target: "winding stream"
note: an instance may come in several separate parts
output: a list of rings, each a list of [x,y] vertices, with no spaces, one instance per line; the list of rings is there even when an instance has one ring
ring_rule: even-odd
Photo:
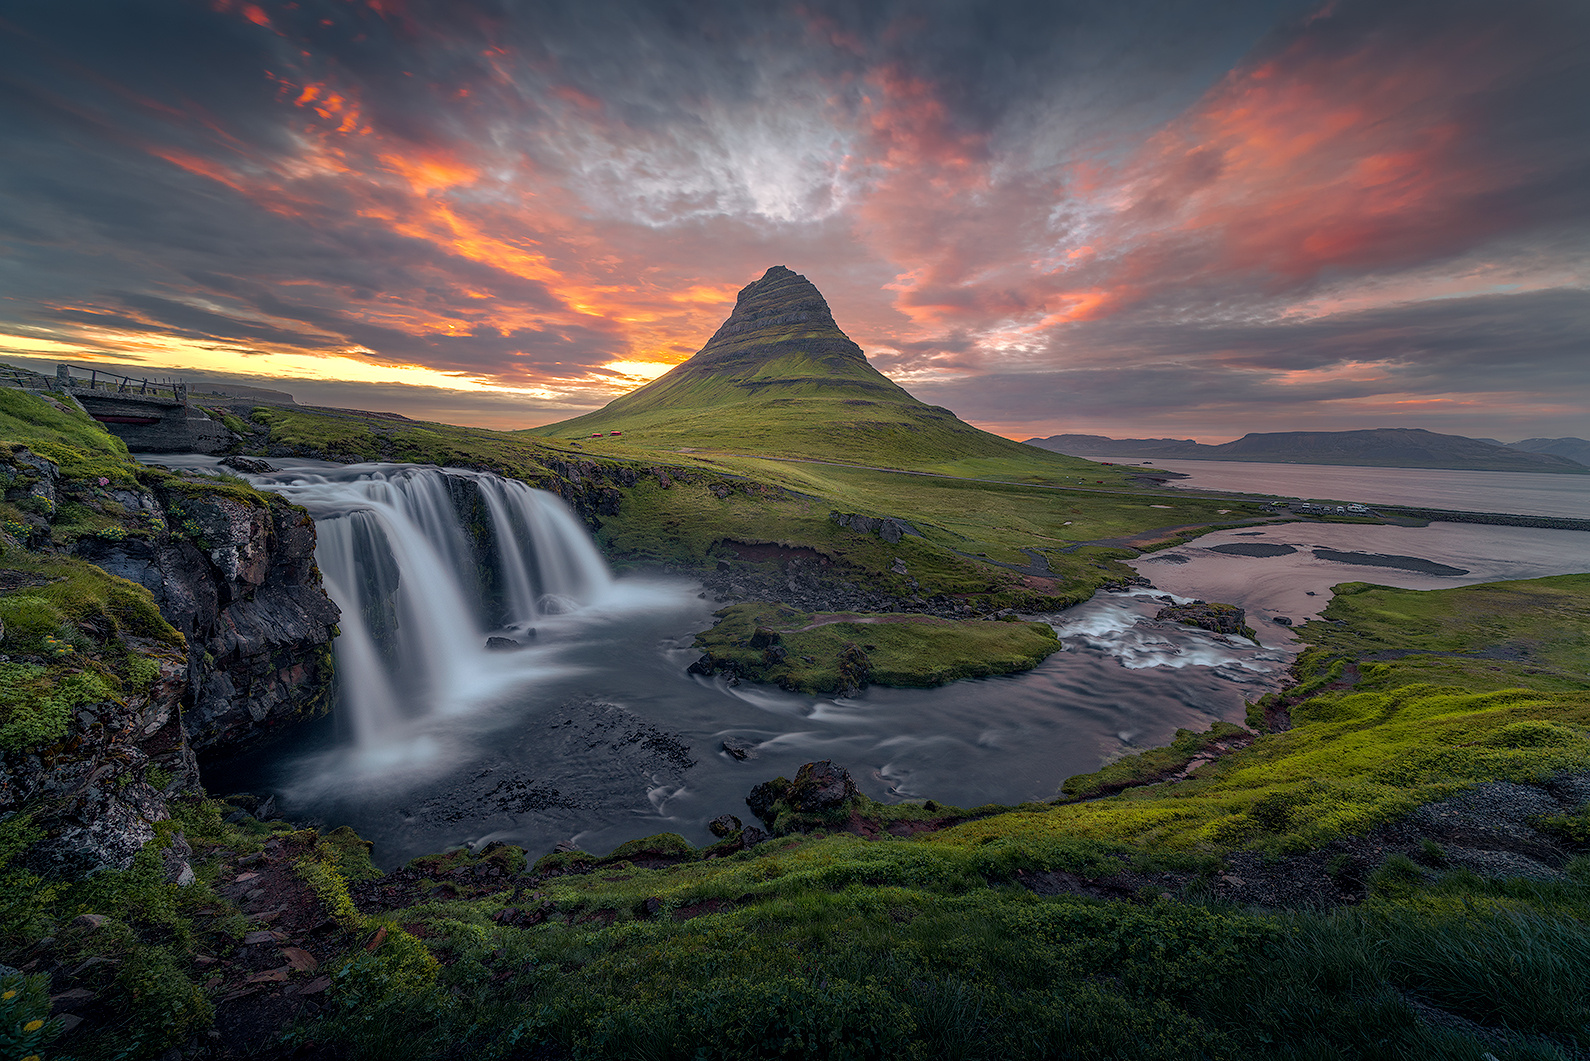
[[[820,757],[845,764],[868,795],[885,800],[929,797],[960,806],[1050,799],[1064,779],[1116,755],[1166,742],[1178,727],[1205,728],[1214,718],[1241,721],[1245,703],[1276,687],[1296,647],[1290,630],[1271,616],[1302,620],[1324,606],[1332,583],[1359,580],[1422,588],[1590,570],[1590,533],[1444,523],[1423,529],[1297,523],[1221,532],[1133,563],[1158,588],[1106,594],[1050,617],[1065,648],[1023,675],[962,681],[936,689],[870,688],[856,698],[823,698],[687,675],[692,639],[720,605],[687,578],[608,578],[582,529],[549,494],[465,472],[500,535],[520,547],[490,553],[494,571],[475,571],[436,507],[447,479],[436,470],[291,462],[283,473],[250,479],[311,506],[321,529],[321,564],[344,612],[359,612],[336,647],[345,686],[338,711],[288,743],[209,771],[212,791],[271,791],[293,818],[355,827],[387,867],[454,844],[506,839],[538,855],[564,840],[598,852],[650,832],[675,831],[697,844],[711,842],[705,823],[723,812],[747,817],[743,797],[754,784]],[[349,637],[373,612],[355,584],[367,585],[388,556],[413,599],[397,601],[401,650],[395,659]],[[1259,644],[1153,619],[1165,596],[1231,601],[1249,609]],[[1440,576],[1386,565],[1385,557],[1427,560],[1468,573]],[[525,642],[510,652],[487,651],[483,641],[494,634]],[[1215,549],[1245,543],[1271,545],[1257,556]],[[755,749],[742,762],[723,749],[726,739]],[[1371,567],[1322,556],[1379,555]]]

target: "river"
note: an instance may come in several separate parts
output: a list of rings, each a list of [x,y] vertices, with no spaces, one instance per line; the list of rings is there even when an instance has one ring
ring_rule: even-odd
[[[1178,727],[1206,728],[1215,718],[1241,722],[1247,702],[1278,686],[1296,647],[1290,630],[1273,616],[1302,620],[1324,606],[1332,583],[1361,580],[1420,588],[1590,570],[1590,533],[1450,523],[1421,528],[1296,523],[1226,531],[1133,562],[1156,586],[1108,594],[1048,617],[1065,646],[1029,673],[925,689],[870,688],[852,699],[812,696],[688,675],[692,639],[720,605],[690,579],[584,576],[563,594],[533,593],[498,625],[449,618],[450,630],[427,634],[434,608],[407,624],[420,642],[399,652],[385,712],[358,724],[366,708],[345,697],[335,716],[305,728],[289,742],[208,769],[211,790],[270,792],[294,819],[356,828],[385,867],[455,844],[504,839],[539,855],[564,840],[599,853],[638,836],[669,830],[707,844],[707,821],[725,812],[748,818],[743,797],[757,783],[824,757],[849,767],[863,791],[881,800],[930,798],[963,806],[1051,799],[1064,779],[1119,755],[1166,742]],[[352,467],[296,462],[293,470],[252,480],[310,505],[322,529],[322,568],[347,593],[348,556],[329,554],[356,538],[332,523],[398,519],[404,496],[417,516],[414,528],[386,532],[398,564],[411,564],[419,532],[441,541],[434,508],[420,505],[436,488],[392,487],[418,474],[398,466]],[[1167,597],[1233,601],[1249,609],[1259,644],[1154,619]],[[514,519],[528,539],[552,532],[567,552],[567,524],[536,532],[527,521],[541,500],[512,496]],[[442,559],[402,576],[424,602],[437,601]],[[484,636],[494,632],[528,641],[507,655],[483,651]],[[426,642],[445,636],[458,645],[422,667]],[[343,675],[374,673],[338,643]],[[725,739],[753,748],[754,757],[741,762],[723,749]]]

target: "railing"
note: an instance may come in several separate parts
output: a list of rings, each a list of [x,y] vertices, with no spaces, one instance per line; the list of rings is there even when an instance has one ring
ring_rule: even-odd
[[[123,397],[137,397],[186,403],[188,386],[184,380],[173,378],[136,378],[121,375],[103,368],[62,364],[56,366],[55,386],[74,391],[88,390]]]
[[[24,369],[20,369],[9,366],[0,366],[0,386],[12,386],[24,389],[42,386],[46,383],[47,378],[41,374]]]

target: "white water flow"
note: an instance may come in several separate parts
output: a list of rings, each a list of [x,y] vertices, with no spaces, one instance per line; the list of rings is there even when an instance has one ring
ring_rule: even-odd
[[[604,598],[612,588],[612,578],[585,529],[555,495],[486,473],[397,465],[360,465],[333,472],[290,472],[256,482],[306,506],[316,521],[319,540],[316,556],[328,593],[343,612],[335,648],[340,686],[340,710],[360,748],[375,748],[396,742],[416,722],[469,708],[523,683],[537,665],[534,624],[548,616],[575,612]],[[496,633],[522,643],[518,651],[488,650],[485,641]]]

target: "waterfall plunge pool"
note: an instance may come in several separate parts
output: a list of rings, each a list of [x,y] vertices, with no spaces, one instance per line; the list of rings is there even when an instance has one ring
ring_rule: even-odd
[[[754,784],[824,757],[846,765],[866,793],[881,800],[928,798],[965,806],[1052,798],[1063,779],[1121,754],[1166,742],[1178,727],[1201,729],[1217,718],[1241,722],[1245,703],[1276,687],[1294,651],[1290,630],[1267,619],[1277,613],[1301,620],[1328,600],[1330,584],[1357,579],[1420,588],[1590,569],[1590,534],[1438,523],[1426,529],[1300,524],[1219,533],[1173,551],[1182,563],[1154,553],[1133,563],[1162,589],[1103,594],[1048,618],[1066,646],[1029,673],[925,689],[870,688],[854,699],[822,698],[689,676],[693,633],[710,625],[717,604],[684,577],[610,577],[584,528],[552,495],[481,473],[397,465],[354,465],[284,460],[279,474],[247,478],[307,506],[316,519],[327,588],[343,610],[337,709],[283,742],[206,769],[210,790],[272,792],[286,815],[332,827],[347,824],[371,841],[383,867],[460,843],[512,842],[538,856],[564,840],[596,853],[651,832],[676,831],[697,844],[711,842],[705,823],[723,812],[748,818],[743,798]],[[1247,606],[1263,645],[1152,619],[1165,596],[1229,600]],[[1471,570],[1462,578],[1319,560],[1308,546],[1416,555]],[[1211,546],[1247,540],[1294,544],[1294,554],[1252,558],[1211,551]],[[754,746],[756,758],[739,762],[722,749],[725,738]],[[527,643],[514,651],[487,651],[484,639],[495,634]],[[214,458],[160,459],[160,463],[210,469]]]

